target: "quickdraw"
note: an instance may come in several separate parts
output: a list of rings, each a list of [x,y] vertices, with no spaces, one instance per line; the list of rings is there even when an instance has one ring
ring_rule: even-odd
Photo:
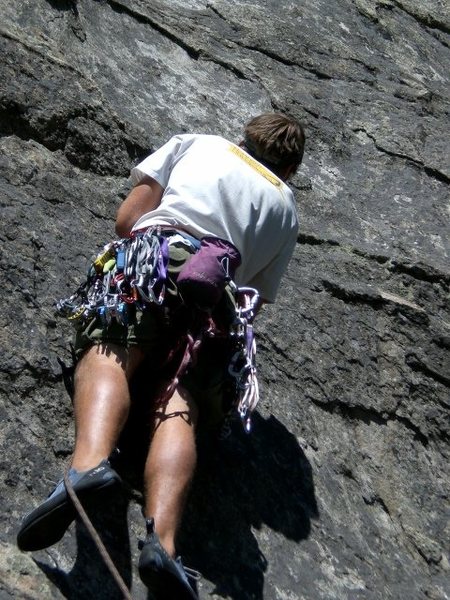
[[[99,255],[95,258],[88,271],[87,280],[68,298],[59,300],[56,305],[56,312],[74,322],[84,322],[95,316],[99,317],[104,325],[108,325],[114,317],[120,324],[128,325],[128,305],[133,304],[142,311],[149,302],[161,305],[164,299],[169,254],[167,239],[161,235],[158,229],[152,228],[143,232],[139,232],[131,238],[117,240],[107,244]]]
[[[256,314],[256,309],[259,299],[259,295],[257,289],[246,287],[236,287],[234,291],[236,298],[236,317],[231,329],[230,336],[234,338],[237,350],[232,356],[229,367],[229,373],[235,380],[238,397],[237,410],[247,433],[251,432],[251,416],[259,401],[259,389],[256,364],[256,342],[254,334],[253,321]]]

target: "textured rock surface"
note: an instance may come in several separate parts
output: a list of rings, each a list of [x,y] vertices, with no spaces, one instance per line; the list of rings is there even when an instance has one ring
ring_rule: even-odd
[[[233,449],[202,459],[180,542],[188,563],[202,571],[201,597],[266,600],[446,600],[450,599],[449,530],[450,385],[449,252],[449,7],[441,0],[319,0],[250,2],[245,0],[78,0],[0,0],[2,59],[0,86],[1,174],[0,265],[2,284],[0,384],[2,490],[0,598],[121,598],[83,527],[74,525],[60,544],[31,556],[15,549],[15,534],[21,515],[45,496],[70,455],[73,436],[70,399],[65,390],[59,360],[70,363],[69,327],[53,317],[53,301],[75,288],[93,251],[112,236],[114,211],[126,193],[128,167],[174,133],[183,131],[214,132],[239,140],[240,125],[252,115],[271,109],[288,111],[305,122],[308,135],[307,157],[294,185],[302,224],[298,244],[276,308],[268,308],[259,323],[260,371],[263,397],[250,439],[236,431]],[[140,482],[125,452],[122,466],[129,488],[97,519],[106,543],[136,599],[148,597],[136,574],[137,538],[142,535]]]

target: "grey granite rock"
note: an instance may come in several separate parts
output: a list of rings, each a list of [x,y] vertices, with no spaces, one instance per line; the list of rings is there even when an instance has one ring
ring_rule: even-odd
[[[2,285],[0,387],[2,487],[0,597],[20,599],[108,599],[121,597],[82,525],[73,525],[60,544],[32,556],[18,552],[14,538],[22,515],[44,498],[68,461],[73,441],[72,407],[63,377],[70,362],[70,326],[54,316],[53,301],[71,292],[83,276],[90,256],[112,236],[115,210],[128,191],[128,168],[174,133],[190,131],[217,133],[238,141],[243,121],[265,110],[287,111],[305,122],[308,137],[305,163],[293,181],[301,223],[297,247],[276,306],[267,308],[258,323],[259,362],[262,399],[250,438],[237,428],[227,448],[203,453],[179,542],[187,563],[202,570],[201,597],[263,600],[449,600],[450,447],[449,185],[449,6],[442,0],[303,0],[299,1],[195,0],[0,0],[2,59],[0,86],[0,268]],[[135,599],[148,597],[136,574],[137,538],[143,535],[138,448],[121,457],[127,487],[95,521]]]

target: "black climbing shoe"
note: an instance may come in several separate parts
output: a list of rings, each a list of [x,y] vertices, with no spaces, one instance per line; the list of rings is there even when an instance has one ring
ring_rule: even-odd
[[[61,479],[54,490],[43,503],[24,517],[22,524],[17,535],[17,544],[20,550],[27,551],[36,551],[51,546],[60,540],[76,515],[76,511],[66,491],[64,479]],[[69,472],[69,478],[73,488],[83,505],[91,503],[91,495],[96,497],[101,490],[106,490],[122,482],[119,476],[111,467],[109,461],[105,459],[95,468],[85,471],[79,472],[72,468]]]
[[[200,578],[200,574],[196,571],[183,566],[180,557],[172,559],[163,548],[155,531],[153,519],[147,519],[147,537],[145,541],[140,543],[141,553],[139,563],[139,570],[140,578],[148,588],[154,600],[198,600],[198,595],[196,589],[196,583]]]

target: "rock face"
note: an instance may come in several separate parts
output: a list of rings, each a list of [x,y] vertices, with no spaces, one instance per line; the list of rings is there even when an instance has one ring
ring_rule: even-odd
[[[449,251],[449,6],[443,0],[300,0],[208,0],[0,0],[2,61],[0,90],[1,174],[0,266],[2,283],[0,386],[2,488],[0,598],[114,599],[122,598],[82,525],[74,525],[59,544],[33,555],[19,553],[14,542],[21,516],[44,498],[68,461],[73,441],[72,406],[64,385],[62,364],[70,365],[70,325],[54,318],[53,300],[70,294],[82,278],[90,255],[112,237],[115,210],[127,192],[129,167],[175,133],[196,131],[240,139],[241,124],[266,109],[291,113],[305,123],[308,139],[305,162],[293,182],[301,223],[297,247],[276,307],[269,307],[259,320],[259,362],[262,399],[250,438],[236,428],[230,448],[202,455],[179,543],[188,564],[202,571],[201,597],[241,600],[446,600],[450,599],[449,528],[450,388]],[[137,538],[143,535],[138,459],[125,452],[122,468],[127,490],[94,518],[135,600],[148,596],[136,573]]]

